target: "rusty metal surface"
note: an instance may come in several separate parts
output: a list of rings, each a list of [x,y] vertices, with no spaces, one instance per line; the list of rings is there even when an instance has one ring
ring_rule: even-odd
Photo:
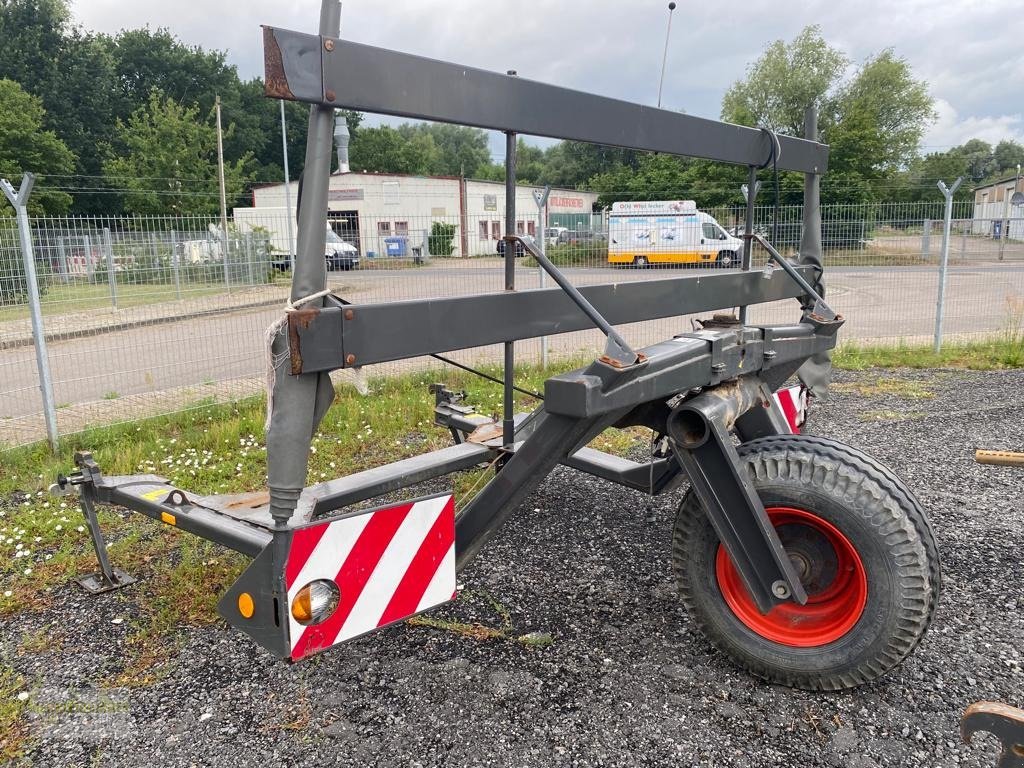
[[[303,371],[303,365],[301,353],[301,342],[299,329],[307,329],[320,313],[319,309],[297,309],[289,312],[287,325],[288,331],[290,367],[292,375],[300,375]]]
[[[974,734],[979,731],[986,731],[996,736],[1003,745],[996,768],[1024,768],[1024,711],[1002,703],[981,701],[970,705],[965,711],[961,719],[961,734],[965,742],[970,743]]]
[[[294,96],[289,87],[285,72],[280,48],[274,36],[274,31],[271,27],[263,26],[265,70],[265,95],[269,97],[292,100]]]
[[[482,425],[473,431],[466,439],[469,442],[483,444],[502,437],[504,433],[502,425],[494,422],[490,422]]]
[[[1005,451],[983,450],[980,449],[975,451],[975,459],[977,463],[982,464],[1004,466],[1024,466],[1024,453]]]

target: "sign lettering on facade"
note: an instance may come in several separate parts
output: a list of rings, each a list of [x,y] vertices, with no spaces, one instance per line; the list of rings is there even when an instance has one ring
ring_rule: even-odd
[[[351,188],[349,189],[339,189],[329,190],[328,195],[329,201],[364,200],[364,190],[360,188]]]
[[[553,208],[565,208],[582,210],[585,206],[583,198],[560,196],[553,196],[549,198],[549,206]]]

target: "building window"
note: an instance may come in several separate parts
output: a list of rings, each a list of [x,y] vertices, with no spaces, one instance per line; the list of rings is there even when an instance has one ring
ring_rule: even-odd
[[[536,236],[536,223],[532,220],[527,223],[527,233],[531,236]]]
[[[517,221],[516,230],[517,234],[521,235],[525,234],[525,226],[524,222],[520,220],[521,221]]]
[[[492,238],[496,240],[502,238],[501,225],[500,221],[491,221],[492,234]]]
[[[378,221],[377,228],[379,234],[385,235],[389,235],[391,231],[391,223],[388,221]]]
[[[394,225],[396,235],[408,236],[409,227],[407,221],[396,221]]]
[[[479,224],[480,237],[483,241],[489,239],[489,223],[486,221],[480,221]]]

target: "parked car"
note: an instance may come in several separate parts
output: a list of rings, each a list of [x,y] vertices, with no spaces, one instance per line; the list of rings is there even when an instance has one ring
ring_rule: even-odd
[[[569,231],[566,227],[550,227],[545,230],[545,241],[548,246],[555,246],[567,242]]]
[[[569,231],[566,242],[570,245],[592,245],[603,244],[607,242],[607,238],[604,233],[585,230]]]
[[[358,249],[353,245],[344,240],[328,226],[325,256],[328,270],[350,270],[358,267],[360,261]]]
[[[328,225],[326,233],[325,260],[328,271],[337,270],[347,270],[358,268],[360,262],[359,251],[355,246],[343,239]],[[279,254],[272,263],[275,268],[283,272],[291,269],[291,260],[289,256]]]
[[[515,257],[520,258],[525,255],[525,249],[521,243],[517,242],[516,244]],[[503,239],[497,241],[497,252],[502,258],[505,254],[505,242]],[[536,241],[534,237],[530,235],[519,235],[523,240],[527,241],[532,245],[536,245]]]

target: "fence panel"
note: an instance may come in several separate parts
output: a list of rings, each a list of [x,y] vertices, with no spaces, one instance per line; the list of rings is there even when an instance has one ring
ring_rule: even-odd
[[[215,217],[50,217],[31,220],[60,433],[184,409],[202,403],[251,395],[262,391],[263,331],[280,314],[289,290],[290,244],[284,212],[250,209],[231,222],[224,233]],[[325,260],[329,286],[355,303],[379,302],[503,291],[503,211],[485,206],[454,212],[426,196],[400,199],[386,215],[331,212]],[[884,343],[930,343],[934,326],[942,240],[943,202],[822,206],[827,298],[847,319],[843,339]],[[1024,220],[975,218],[971,202],[954,205],[944,329],[951,340],[1018,331],[1024,298]],[[656,279],[684,271],[715,270],[713,255],[744,229],[742,206],[709,210],[722,229],[704,232],[709,257],[698,264],[658,264],[658,255],[679,250],[668,231],[627,232],[650,244],[645,268],[609,262],[609,245],[618,254],[622,235],[605,215],[580,215],[542,229],[536,208],[521,206],[515,227],[521,235],[535,238],[576,285]],[[17,232],[11,219],[0,219],[0,448],[38,440],[45,435]],[[754,228],[791,256],[798,249],[802,223],[800,206],[756,206]],[[621,328],[629,342],[640,347],[691,328],[689,315]],[[547,338],[554,358],[602,348],[601,333],[592,331]],[[753,322],[790,322],[795,318],[793,302],[751,308]],[[516,280],[520,290],[542,286],[541,270],[526,256],[517,259]],[[464,350],[451,355],[464,362],[500,361],[500,349]],[[533,362],[541,359],[540,339],[517,344],[517,359]],[[431,364],[427,359],[374,367],[371,376]],[[765,264],[765,255],[755,248],[754,266]],[[770,279],[787,279],[779,270]]]

